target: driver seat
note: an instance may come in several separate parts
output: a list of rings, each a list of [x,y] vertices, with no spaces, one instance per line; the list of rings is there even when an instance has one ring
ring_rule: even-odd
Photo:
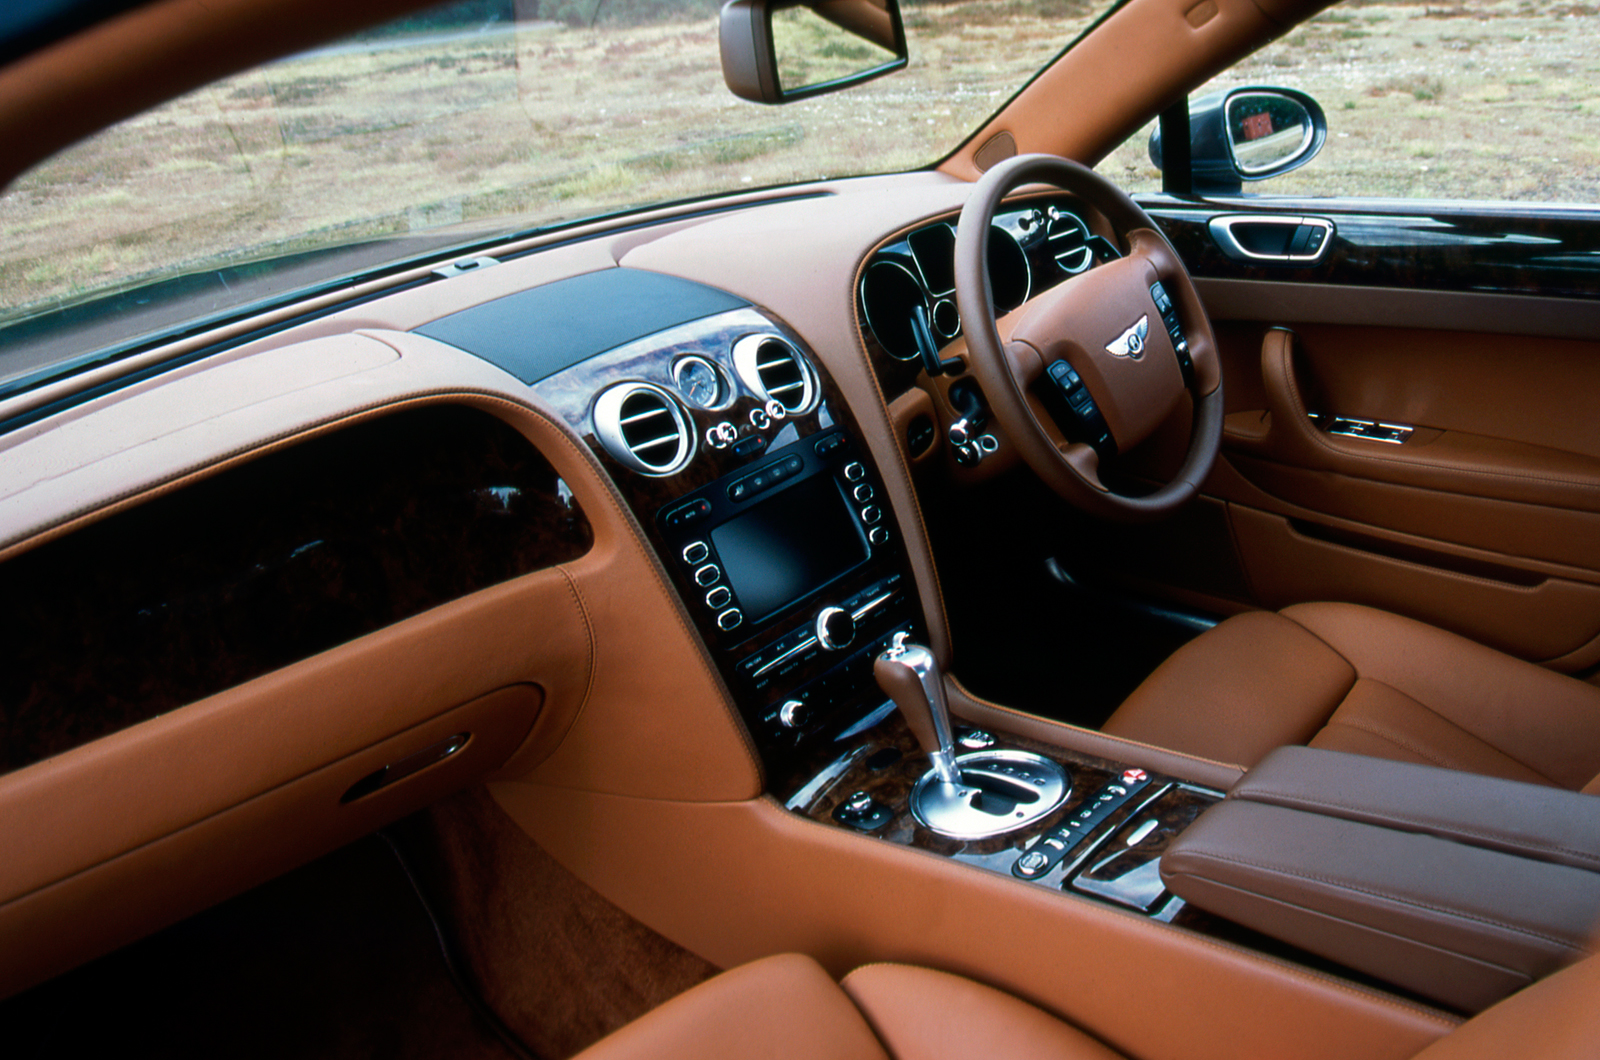
[[[1272,612],[1251,612],[1229,618],[1177,651],[1134,691],[1102,728],[1108,734],[1248,768],[1277,746],[1295,744],[1429,765],[1600,795],[1600,689],[1411,619],[1348,603],[1307,603]]]

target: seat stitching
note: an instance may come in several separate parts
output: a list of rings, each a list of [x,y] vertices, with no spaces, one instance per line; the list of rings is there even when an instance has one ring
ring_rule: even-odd
[[[1254,965],[1268,966],[1301,983],[1312,983],[1370,1004],[1406,1013],[1452,1030],[1461,1025],[1462,1019],[1422,1002],[1403,999],[1373,987],[1364,986],[1263,951],[1202,934],[1192,929],[1176,926],[1176,934],[1190,945]],[[839,830],[805,817],[787,813],[769,793],[759,798],[769,809],[780,812],[779,827],[796,829],[825,828],[839,842],[878,841],[857,833],[838,835]],[[1131,921],[1141,924],[1153,923],[1146,918],[1086,899],[1078,900],[1075,912],[1089,919],[1115,923],[1125,927]],[[985,878],[992,878],[990,871],[962,862],[953,862],[947,856],[932,850],[913,847],[895,847],[902,854],[963,872],[974,872]]]
[[[1557,787],[1566,787],[1539,769],[1480,738],[1466,728],[1422,701],[1410,696],[1386,683],[1368,678],[1374,683],[1403,696],[1454,729],[1483,744],[1510,761],[1522,766],[1542,779]]]
[[[1191,852],[1192,856],[1233,864],[1266,872],[1322,884],[1398,904],[1475,922],[1550,943],[1570,952],[1580,954],[1586,952],[1582,947],[1571,942],[1536,930],[1508,923],[1489,917],[1359,886],[1343,880],[1211,851]]]
[[[1433,765],[1443,768],[1470,772],[1450,761],[1393,734],[1370,725],[1355,721],[1331,718],[1324,727],[1324,731],[1338,725],[1365,732],[1418,755]]]

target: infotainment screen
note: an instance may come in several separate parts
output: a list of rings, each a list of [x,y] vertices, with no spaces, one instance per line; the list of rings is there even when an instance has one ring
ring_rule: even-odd
[[[836,578],[867,558],[868,546],[832,476],[816,475],[787,489],[714,529],[711,536],[730,586],[749,621],[756,623]]]

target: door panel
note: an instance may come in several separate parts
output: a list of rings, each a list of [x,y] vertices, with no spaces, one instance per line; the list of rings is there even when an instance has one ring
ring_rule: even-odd
[[[1213,316],[1224,358],[1228,414],[1222,455],[1205,493],[1224,504],[1251,605],[1274,608],[1313,599],[1349,600],[1407,614],[1558,669],[1581,672],[1600,660],[1600,332],[1600,213],[1558,208],[1509,208],[1503,213],[1403,203],[1343,208],[1337,200],[1268,200],[1262,216],[1317,215],[1335,224],[1327,253],[1311,267],[1238,262],[1222,251],[1207,228],[1211,216],[1251,213],[1250,199],[1207,204],[1156,198],[1144,202],[1183,255]],[[1413,427],[1398,443],[1328,433],[1335,417]],[[1197,583],[1198,571],[1172,577],[1175,590]]]

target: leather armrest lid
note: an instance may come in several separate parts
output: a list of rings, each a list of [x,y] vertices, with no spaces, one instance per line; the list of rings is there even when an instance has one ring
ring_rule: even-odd
[[[1161,858],[1161,876],[1171,890],[1199,907],[1456,1008],[1472,1012],[1581,957],[1600,906],[1600,874],[1439,838],[1229,797],[1203,814]]]
[[[1600,801],[1590,795],[1416,764],[1288,745],[1273,751],[1232,788],[1228,797],[1425,834],[1520,856],[1600,872]]]

